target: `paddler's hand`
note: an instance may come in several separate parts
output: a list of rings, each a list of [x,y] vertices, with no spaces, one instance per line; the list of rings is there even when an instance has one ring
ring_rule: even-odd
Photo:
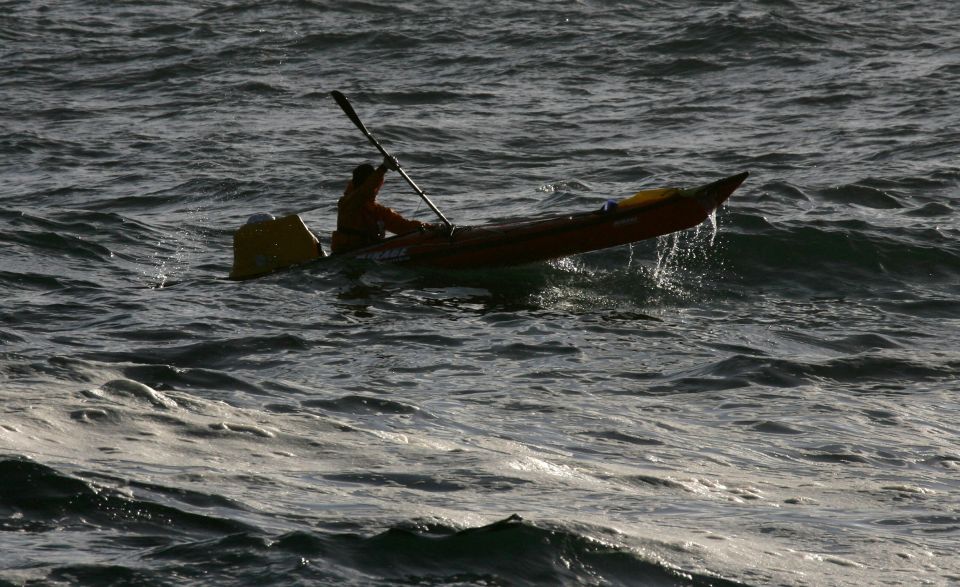
[[[438,232],[448,237],[452,236],[454,231],[456,230],[456,226],[452,225],[448,227],[447,225],[439,223],[424,223],[421,227],[421,231],[425,232],[427,231]]]
[[[438,223],[422,223],[420,227],[420,231],[425,233],[428,232],[440,232],[445,234],[447,233],[446,226],[442,224]]]
[[[384,157],[382,165],[388,169],[394,171],[399,171],[399,164],[396,158],[388,155]]]

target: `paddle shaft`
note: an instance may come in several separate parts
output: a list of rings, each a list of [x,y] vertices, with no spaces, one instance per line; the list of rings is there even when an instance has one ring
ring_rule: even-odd
[[[330,93],[348,117],[366,137],[380,152],[385,157],[392,157],[379,142],[368,130],[360,119],[349,100],[340,92],[335,90]],[[423,200],[428,206],[451,231],[453,226],[441,212],[398,164],[397,171],[411,187]]]

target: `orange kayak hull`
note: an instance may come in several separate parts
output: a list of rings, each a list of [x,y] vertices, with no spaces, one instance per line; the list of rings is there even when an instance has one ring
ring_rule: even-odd
[[[370,246],[336,256],[387,262],[455,269],[511,266],[564,257],[639,241],[694,227],[706,220],[743,182],[748,174],[742,173],[697,188],[648,190],[597,211],[476,226],[456,227],[451,234],[445,229],[400,235]]]

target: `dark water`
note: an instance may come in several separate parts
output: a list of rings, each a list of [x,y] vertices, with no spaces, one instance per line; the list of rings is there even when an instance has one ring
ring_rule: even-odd
[[[714,2],[251,2],[0,2],[0,585],[421,584],[444,585],[947,585],[960,581],[958,485],[960,340],[960,165],[960,22],[951,3],[762,1]],[[696,185],[747,169],[752,176],[712,221],[692,231],[569,259],[500,271],[444,272],[336,262],[244,283],[227,282],[233,230],[254,212],[296,213],[325,237],[335,222],[335,203],[354,164],[377,156],[328,95],[335,88],[348,95],[367,124],[451,220],[461,224],[592,207],[648,187]],[[429,220],[430,213],[397,177],[389,177],[381,199],[406,214]]]

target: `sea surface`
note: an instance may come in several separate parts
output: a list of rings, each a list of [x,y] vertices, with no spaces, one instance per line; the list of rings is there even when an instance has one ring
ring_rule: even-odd
[[[537,585],[767,586],[954,585],[960,583],[960,15],[953,2],[801,0],[584,1],[351,0],[0,0],[0,586]],[[229,281],[233,231],[254,213],[299,214],[328,247],[338,199],[354,165],[380,157],[329,96],[333,89],[346,94],[367,126],[454,224],[590,210],[645,188],[698,185],[746,170],[752,175],[715,216],[691,231],[569,258],[501,270],[439,271],[335,260],[246,282]],[[431,222],[433,214],[395,173],[390,175],[379,199],[406,215]]]

